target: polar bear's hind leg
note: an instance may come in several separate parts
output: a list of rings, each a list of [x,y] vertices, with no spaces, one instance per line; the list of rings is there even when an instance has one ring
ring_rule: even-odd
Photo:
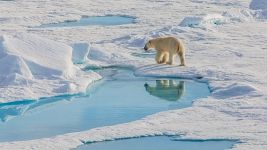
[[[185,56],[184,52],[179,52],[181,53],[178,53],[180,60],[181,63],[180,66],[185,66]]]
[[[173,64],[173,60],[174,56],[173,52],[170,51],[169,54],[169,62],[168,60],[167,64],[172,65]]]

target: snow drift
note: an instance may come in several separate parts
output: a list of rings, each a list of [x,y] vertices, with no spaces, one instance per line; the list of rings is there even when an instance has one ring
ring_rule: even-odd
[[[18,33],[14,35],[1,35],[0,38],[0,98],[1,96],[0,102],[7,102],[15,100],[28,99],[34,99],[45,96],[52,96],[60,94],[81,92],[86,89],[87,85],[94,80],[99,78],[98,74],[90,73],[86,74],[72,64],[72,47],[68,46],[68,45],[56,42],[30,34],[22,33]]]
[[[189,17],[185,17],[181,23],[179,25],[183,27],[197,27],[205,25],[220,25],[225,23],[226,21],[227,23],[227,18],[226,18],[223,16],[219,14],[205,14],[207,15],[193,16]]]
[[[85,62],[89,59],[87,57],[89,53],[90,48],[90,44],[88,43],[76,43],[72,45],[73,49],[72,55],[72,59],[73,63],[74,63],[80,64]]]
[[[19,34],[14,36],[3,35],[1,38],[1,52],[0,56],[1,60],[7,62],[4,66],[10,69],[5,75],[15,74],[16,73],[21,75],[26,78],[32,78],[32,75],[45,77],[48,76],[69,77],[73,75],[73,67],[71,59],[71,55],[72,51],[71,47],[67,46],[67,45],[55,42],[45,39],[39,37],[34,35]],[[4,73],[4,70],[1,71]]]
[[[184,27],[191,27],[195,28],[196,27],[200,27],[209,28],[214,26],[227,24],[232,23],[248,22],[253,20],[256,18],[261,18],[262,12],[254,12],[248,9],[230,9],[226,11],[225,11],[220,14],[205,14],[193,16],[189,16],[184,18],[179,25],[179,26]]]

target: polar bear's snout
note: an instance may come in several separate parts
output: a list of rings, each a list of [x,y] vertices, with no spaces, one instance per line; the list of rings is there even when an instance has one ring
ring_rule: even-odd
[[[152,49],[151,45],[151,41],[149,41],[145,44],[144,49],[146,51],[148,51],[151,47]]]
[[[149,46],[148,47],[149,43],[146,43],[144,47],[144,50],[147,51],[148,51],[150,47]]]
[[[148,48],[145,44],[144,50],[147,51],[148,49]]]

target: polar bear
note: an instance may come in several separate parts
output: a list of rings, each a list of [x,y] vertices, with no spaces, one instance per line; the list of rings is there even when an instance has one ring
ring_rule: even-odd
[[[185,49],[183,44],[181,40],[174,37],[163,37],[161,38],[157,38],[149,40],[145,45],[144,50],[147,51],[151,49],[152,48],[154,48],[157,52],[155,59],[158,64],[165,63],[172,65],[173,64],[173,60],[176,55],[178,55],[181,63],[180,66],[185,66]]]

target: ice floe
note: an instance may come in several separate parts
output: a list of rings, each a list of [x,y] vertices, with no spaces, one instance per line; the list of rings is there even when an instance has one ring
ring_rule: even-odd
[[[84,92],[89,83],[100,78],[100,76],[95,73],[85,73],[77,67],[73,65],[72,58],[72,47],[64,44],[36,36],[36,35],[25,33],[17,33],[12,35],[2,35],[0,38],[0,84],[1,86],[0,91],[1,102],[7,102],[16,100],[31,99],[39,99],[37,98],[70,93]]]
[[[98,128],[82,132],[59,135],[54,137],[27,141],[21,141],[0,143],[0,149],[70,149],[76,147],[84,142],[112,140],[122,138],[161,135],[180,135],[186,139],[237,139],[241,141],[232,149],[267,149],[266,132],[267,109],[266,96],[267,87],[266,74],[266,44],[267,40],[266,33],[266,0],[241,0],[237,1],[229,0],[220,1],[216,0],[157,1],[127,1],[118,0],[114,6],[114,1],[76,1],[63,2],[30,1],[2,2],[0,33],[11,34],[22,30],[36,35],[42,35],[45,42],[43,46],[56,45],[61,41],[70,45],[84,41],[91,44],[88,58],[84,52],[78,60],[88,59],[83,65],[96,65],[103,66],[113,65],[134,66],[136,75],[175,77],[191,78],[208,83],[212,93],[210,97],[195,102],[192,108],[158,113],[133,122],[106,127]],[[84,80],[84,73],[69,66],[65,66],[64,70],[57,67],[53,68],[57,76],[52,79],[37,79],[35,72],[44,69],[30,70],[35,65],[28,65],[27,57],[9,54],[8,58],[1,57],[0,70],[7,70],[2,62],[14,67],[15,71],[10,70],[11,74],[16,72],[5,81],[1,80],[0,96],[4,99],[15,99],[53,95],[60,93],[52,91],[69,91],[82,90],[85,86],[81,86],[76,82],[87,83],[98,76],[91,72]],[[143,44],[148,38],[170,35],[184,39],[187,46],[186,58],[189,66],[181,69],[177,66],[167,66],[155,65],[153,58],[134,57],[131,53],[141,53]],[[53,30],[47,30],[27,29],[28,26],[34,26],[46,23],[61,22],[67,20],[77,20],[83,15],[104,15],[107,14],[125,14],[137,17],[138,22],[134,25],[115,27],[96,27],[75,29]],[[69,49],[64,58],[71,64],[71,46],[60,46]],[[1,44],[1,56],[7,51],[3,46],[3,39],[9,39],[2,35]],[[189,23],[200,24],[200,28],[188,28]],[[178,26],[183,20],[189,17],[189,21],[185,21],[185,26]],[[11,59],[18,63],[7,63],[5,59]],[[34,62],[42,66],[48,65],[42,62]],[[27,41],[23,37],[17,41]],[[202,30],[202,28],[211,29],[216,30]],[[63,4],[65,9],[59,9]],[[55,63],[56,58],[50,58]],[[52,39],[47,43],[46,38]],[[33,44],[38,50],[39,46]],[[30,58],[33,63],[34,58]],[[12,42],[9,47],[13,46]]]

